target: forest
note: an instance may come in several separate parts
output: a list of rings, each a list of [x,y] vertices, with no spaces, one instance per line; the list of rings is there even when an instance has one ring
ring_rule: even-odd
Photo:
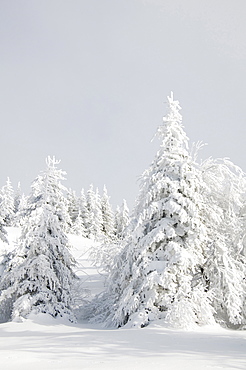
[[[33,181],[29,195],[22,194],[20,184],[15,191],[9,178],[0,191],[0,237],[6,248],[0,257],[0,323],[14,321],[41,313],[75,322],[81,319],[115,328],[146,327],[151,322],[160,321],[172,327],[185,328],[217,324],[230,329],[244,329],[246,324],[246,287],[245,274],[246,242],[245,238],[246,222],[246,178],[244,172],[227,158],[199,160],[200,143],[190,145],[182,124],[181,107],[171,94],[167,99],[167,112],[156,132],[161,144],[155,158],[141,176],[139,192],[134,208],[130,213],[125,199],[114,211],[105,185],[102,194],[92,185],[78,195],[71,189],[65,188],[66,173],[60,169],[60,161],[53,157],[46,157],[46,167]],[[77,261],[71,254],[68,235],[73,234],[91,240],[90,257],[105,276],[104,291],[89,300],[85,298],[82,285],[75,269]],[[8,227],[20,228],[21,232],[13,251],[8,249]]]

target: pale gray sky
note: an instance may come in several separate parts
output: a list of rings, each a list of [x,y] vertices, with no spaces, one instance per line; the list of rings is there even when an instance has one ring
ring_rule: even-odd
[[[66,186],[71,187],[79,193],[82,187],[87,190],[91,182],[102,191],[103,183],[107,186],[113,205],[120,204],[124,197],[132,206],[138,193],[137,179],[153,159],[159,144],[150,142],[166,111],[165,100],[171,89],[182,107],[183,122],[191,142],[201,140],[209,144],[203,151],[203,156],[228,157],[246,171],[245,155],[246,37],[246,0],[10,0],[0,0],[0,106],[1,136],[0,155],[1,159],[0,186],[4,184],[8,175],[14,186],[20,181],[24,192],[28,193],[32,181],[45,166],[45,159],[49,154],[61,159],[61,168],[68,172]]]

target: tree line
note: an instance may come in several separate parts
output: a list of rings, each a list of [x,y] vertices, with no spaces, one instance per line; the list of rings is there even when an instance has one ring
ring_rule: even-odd
[[[46,160],[46,169],[40,173],[31,185],[31,191],[29,196],[21,195],[20,185],[15,193],[9,179],[0,191],[0,236],[3,242],[8,243],[7,228],[11,226],[21,227],[21,234],[14,251],[3,253],[0,263],[0,321],[4,321],[28,316],[31,312],[40,313],[47,313],[56,316],[67,317],[71,322],[75,320],[72,310],[72,288],[78,278],[73,271],[76,262],[70,253],[70,248],[67,235],[69,233],[92,239],[95,243],[95,247],[91,251],[91,256],[96,264],[108,264],[110,246],[123,238],[123,231],[129,222],[129,212],[125,199],[121,207],[117,206],[116,212],[113,212],[105,185],[101,197],[97,188],[94,192],[92,184],[85,195],[83,188],[79,197],[71,190],[66,189],[62,182],[65,178],[65,172],[58,168],[59,161],[49,156]],[[100,250],[100,256],[95,252],[99,243],[105,245]]]
[[[32,190],[25,207],[21,207],[21,199],[12,201],[15,217],[6,212],[1,215],[1,238],[6,241],[5,226],[13,221],[23,228],[16,252],[3,256],[0,286],[0,307],[3,312],[8,312],[7,319],[26,316],[31,312],[45,312],[55,316],[67,316],[71,321],[75,320],[72,304],[71,287],[76,279],[73,268],[75,262],[69,252],[67,233],[74,232],[83,237],[94,238],[97,242],[90,252],[97,265],[103,265],[107,275],[105,291],[80,307],[82,317],[114,327],[129,326],[144,327],[154,320],[162,320],[168,325],[185,327],[217,323],[230,328],[244,328],[246,323],[245,244],[246,177],[243,171],[227,159],[209,159],[198,162],[198,156],[201,144],[189,146],[189,140],[184,130],[179,102],[174,100],[172,93],[167,102],[168,110],[156,134],[160,141],[160,147],[151,165],[144,172],[141,178],[139,194],[130,217],[126,203],[113,214],[105,187],[102,197],[92,187],[78,198],[70,191],[64,198],[64,187],[60,184],[64,177],[63,171],[57,169],[58,162],[53,158],[47,158],[47,169],[39,175],[32,185]]]

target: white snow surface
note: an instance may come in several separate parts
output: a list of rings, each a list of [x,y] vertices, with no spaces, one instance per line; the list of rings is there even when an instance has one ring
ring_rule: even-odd
[[[54,370],[101,369],[113,370],[122,369],[135,370],[142,369],[209,370],[225,369],[246,370],[246,331],[236,331],[225,329],[217,326],[198,328],[192,331],[187,331],[168,328],[160,321],[153,323],[144,329],[103,329],[100,325],[90,324],[86,322],[79,322],[75,324],[70,324],[43,314],[31,317],[23,322],[10,322],[0,324],[0,331],[1,369],[8,370],[39,370],[50,369]],[[90,290],[92,296],[102,290],[104,278],[91,263],[87,258],[89,249],[92,242],[77,236],[69,236],[72,247],[72,252],[78,261],[77,273],[84,281],[84,288]],[[11,248],[19,233],[18,229],[8,228],[8,236]],[[7,249],[1,244],[0,249]]]

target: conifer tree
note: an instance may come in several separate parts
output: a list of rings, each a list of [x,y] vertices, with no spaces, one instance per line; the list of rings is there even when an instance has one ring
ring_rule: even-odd
[[[6,184],[1,188],[0,193],[0,203],[1,201],[0,208],[0,213],[3,220],[5,226],[11,226],[14,215],[14,191],[11,182],[9,178],[7,178]]]
[[[101,201],[98,189],[97,188],[95,192],[92,184],[91,184],[87,192],[87,209],[88,213],[87,225],[88,235],[89,237],[97,240],[98,238],[99,240],[102,235],[102,222],[103,224],[102,216]]]
[[[23,228],[14,257],[11,261],[8,270],[5,272],[1,281],[0,292],[1,290],[0,303],[1,307],[5,306],[6,302],[11,302],[9,316],[9,318],[15,319],[23,317],[27,317],[31,313],[46,313],[56,317],[66,317],[73,322],[74,318],[71,308],[72,301],[71,292],[71,288],[76,277],[72,269],[74,261],[68,249],[69,245],[67,237],[64,231],[64,219],[61,209],[57,203],[61,198],[61,186],[60,181],[64,179],[62,171],[58,170],[56,166],[59,162],[48,157],[47,162],[47,169],[39,175],[38,180],[33,183],[31,198],[34,202],[30,203],[29,215]]]
[[[79,201],[76,195],[75,191],[74,191],[71,189],[70,188],[67,194],[68,210],[69,214],[72,224],[74,223],[77,218],[79,211]]]
[[[14,213],[16,214],[18,212],[19,208],[22,195],[21,186],[20,182],[18,182],[17,189],[15,192],[14,197]]]
[[[0,255],[0,295],[3,288],[4,290],[3,277],[8,270],[11,262],[13,258],[13,255],[12,251],[10,251],[4,250]],[[11,298],[6,298],[5,300],[0,303],[0,324],[9,320],[9,312],[10,312],[12,308],[12,304]]]
[[[94,234],[96,239],[98,240],[102,237],[103,233],[103,218],[102,209],[101,196],[100,196],[98,188],[97,187],[95,194],[94,212],[93,210],[94,218]]]
[[[110,199],[107,192],[106,186],[104,185],[102,198],[101,199],[102,219],[102,226],[103,232],[107,238],[111,239],[114,237],[115,233],[114,220],[114,216],[111,204],[110,203]]]
[[[222,325],[232,327],[236,325],[246,325],[246,312],[245,308],[246,296],[246,286],[245,282],[246,264],[246,256],[244,252],[245,228],[245,224],[242,216],[244,213],[243,209],[246,186],[246,178],[241,169],[226,159],[218,160],[214,160],[210,158],[202,164],[203,176],[207,186],[205,191],[207,208],[205,208],[206,222],[210,242],[210,246],[204,266],[203,273],[207,281],[207,289],[213,292],[213,303],[216,320]]]
[[[7,233],[7,232],[4,226],[4,222],[1,216],[0,217],[0,238],[3,242],[8,244]]]
[[[28,197],[23,194],[22,194],[19,201],[18,210],[15,215],[14,220],[14,226],[18,227],[23,225],[24,223],[25,225],[25,221],[28,216],[29,211],[28,210]]]
[[[61,184],[61,181],[65,179],[66,172],[57,168],[57,166],[60,162],[53,157],[47,156],[46,163],[47,167],[45,171],[40,174],[32,183],[32,190],[30,195],[28,199],[28,206],[29,212],[43,205],[44,201],[51,206],[57,216],[62,227],[64,231],[68,231],[71,226],[71,219],[69,215],[68,208],[68,202],[64,194],[67,190],[65,186]],[[45,192],[42,190],[45,189]]]
[[[85,237],[87,237],[89,236],[90,218],[89,211],[87,207],[87,202],[85,194],[83,187],[78,201],[79,206],[79,210],[83,225],[83,228],[85,232]]]
[[[83,220],[80,209],[76,219],[75,220],[72,227],[71,232],[75,234],[75,235],[79,235],[86,238],[87,234],[84,224]]]
[[[94,227],[93,229],[94,221],[94,213],[95,197],[95,193],[93,188],[93,184],[91,184],[86,194],[86,198],[87,216],[88,214],[86,229],[87,227],[88,232],[88,236],[89,238],[94,236]]]
[[[95,202],[96,205],[94,213],[96,215],[95,220],[95,227],[96,225],[95,233],[96,237],[95,239],[96,243],[91,247],[90,254],[90,258],[96,266],[100,267],[104,271],[108,273],[111,267],[112,262],[115,256],[119,251],[119,244],[115,234],[114,216],[107,191],[106,186],[104,186],[103,193],[101,199],[97,190],[96,196],[97,202]]]
[[[121,207],[117,206],[115,216],[115,226],[116,234],[119,239],[124,239],[126,236],[126,230],[130,222],[129,210],[126,200],[124,199],[122,204]]]
[[[146,326],[150,320],[162,319],[172,325],[186,326],[213,322],[213,312],[209,298],[200,279],[196,279],[196,273],[204,263],[204,252],[207,247],[207,236],[202,217],[203,209],[202,188],[199,171],[193,163],[188,150],[188,139],[183,129],[179,103],[172,96],[168,98],[168,113],[164,120],[164,124],[158,128],[157,134],[162,142],[155,159],[148,170],[143,175],[140,193],[135,211],[135,216],[131,223],[132,230],[119,257],[115,259],[115,264],[109,277],[107,290],[101,299],[101,306],[95,314],[110,325],[121,326],[127,324],[131,326]]]

